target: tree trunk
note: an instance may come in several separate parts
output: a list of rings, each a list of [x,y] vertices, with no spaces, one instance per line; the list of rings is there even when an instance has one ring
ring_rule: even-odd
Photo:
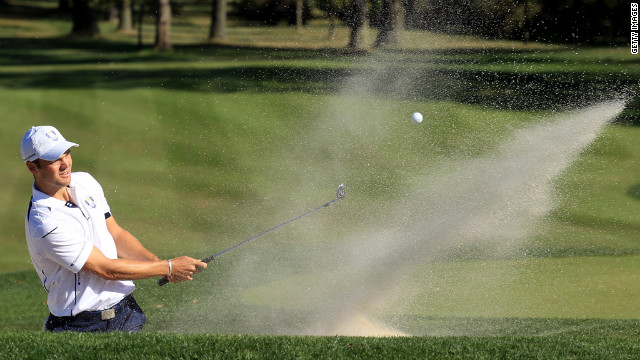
[[[142,51],[143,45],[143,21],[144,17],[145,7],[144,1],[140,1],[139,3],[138,20],[138,29],[137,33],[138,41],[138,49]]]
[[[399,31],[404,27],[403,23],[404,13],[401,0],[383,0],[382,21],[374,46],[376,47],[389,46],[396,46],[400,44],[400,40]]]
[[[405,29],[413,29],[417,28],[418,24],[418,20],[419,12],[416,8],[416,0],[403,0],[402,3],[404,10],[404,16],[403,23]]]
[[[70,0],[59,0],[58,5],[58,10],[65,12],[70,10],[71,8],[70,4]]]
[[[212,0],[211,25],[210,27],[209,38],[210,41],[222,40],[226,38],[226,23],[227,17],[226,4],[226,0]]]
[[[523,18],[524,16],[522,28],[523,28],[523,40],[524,42],[528,42],[530,37],[529,30],[528,31],[529,26],[528,21],[529,23],[529,1],[527,0],[524,4],[524,13]]]
[[[296,0],[296,30],[299,31],[302,29],[303,23],[303,0]]]
[[[328,40],[332,40],[331,41],[335,39],[335,20],[336,16],[335,12],[332,10],[327,12],[327,14],[329,21],[328,36]]]
[[[107,21],[109,22],[118,23],[120,17],[119,10],[115,3],[111,3],[108,8],[107,13]]]
[[[170,0],[158,0],[158,10],[156,32],[156,36],[155,49],[159,51],[167,51],[173,49],[170,41],[171,9]]]
[[[71,33],[72,36],[89,37],[93,37],[100,34],[96,17],[93,10],[89,4],[89,0],[74,0],[72,10],[73,25]]]
[[[132,9],[131,0],[122,0],[122,5],[119,20],[118,31],[123,32],[133,32],[133,22]]]
[[[364,32],[365,14],[366,0],[351,0],[351,8],[350,8],[348,24],[350,31],[350,35],[348,47],[351,50],[358,51],[366,49],[364,42]]]

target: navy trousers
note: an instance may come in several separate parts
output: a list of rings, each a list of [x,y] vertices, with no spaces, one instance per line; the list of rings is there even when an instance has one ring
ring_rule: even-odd
[[[127,295],[123,300],[111,308],[116,313],[114,318],[102,320],[103,316],[102,311],[86,311],[74,316],[58,317],[50,314],[44,325],[44,330],[55,332],[67,331],[84,332],[102,332],[119,331],[132,333],[139,332],[145,324],[146,318],[145,314],[136,302],[132,295]]]

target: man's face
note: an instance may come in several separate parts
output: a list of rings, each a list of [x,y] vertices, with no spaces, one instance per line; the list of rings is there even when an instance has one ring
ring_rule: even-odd
[[[35,162],[28,162],[27,165],[30,171],[34,176],[37,185],[41,190],[46,192],[68,186],[70,184],[71,178],[72,159],[69,148],[61,157],[54,161],[50,161],[39,159]]]

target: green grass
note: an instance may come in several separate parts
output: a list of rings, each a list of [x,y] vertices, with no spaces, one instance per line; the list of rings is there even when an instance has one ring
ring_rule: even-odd
[[[326,40],[325,24],[315,23],[300,32],[284,26],[269,28],[232,24],[225,44],[206,44],[207,17],[193,13],[176,20],[174,31],[175,52],[137,51],[134,36],[114,33],[114,24],[102,24],[101,40],[67,39],[68,20],[26,11],[21,16],[0,16],[0,108],[3,114],[0,149],[5,156],[4,190],[0,196],[0,330],[0,353],[7,358],[74,356],[108,357],[117,349],[122,358],[384,358],[633,358],[638,356],[638,278],[640,192],[637,144],[640,140],[637,97],[632,97],[618,124],[609,126],[555,182],[555,207],[515,253],[491,256],[481,248],[464,247],[454,256],[421,263],[396,287],[396,297],[371,308],[378,318],[416,337],[394,338],[243,336],[246,332],[274,334],[280,329],[306,330],[314,283],[349,276],[338,269],[324,270],[319,259],[326,251],[352,235],[352,228],[377,228],[399,197],[411,197],[404,186],[417,175],[494,153],[514,131],[554,116],[556,111],[638,90],[639,60],[622,48],[584,48],[496,41],[423,32],[407,32],[404,47],[354,55],[344,51],[347,29],[338,29],[335,40]],[[18,141],[30,125],[52,123],[81,147],[73,150],[74,169],[91,172],[102,183],[117,221],[160,256],[208,256],[330,199],[337,184],[346,181],[349,200],[251,245],[246,252],[227,254],[191,283],[159,288],[152,279],[137,282],[136,297],[148,316],[145,333],[136,335],[44,334],[39,332],[47,312],[44,293],[29,261],[22,228],[32,180],[18,154]],[[382,77],[366,96],[354,92],[338,94],[345,78],[358,73]],[[421,80],[403,92],[393,88],[393,79],[410,74]],[[426,122],[417,127],[407,120],[415,108],[424,113]],[[151,24],[146,24],[145,43],[153,37]],[[253,252],[266,258],[245,257]]]
[[[539,258],[508,260],[451,262],[426,264],[418,272],[422,278],[428,278],[431,285],[418,290],[411,305],[406,310],[407,314],[438,317],[499,318],[516,318],[639,319],[640,315],[634,305],[640,295],[640,287],[636,286],[638,278],[638,256],[575,256],[566,258]]]
[[[632,358],[637,356],[640,350],[636,338],[599,336],[519,337],[476,338],[472,337],[408,338],[304,337],[272,336],[226,336],[147,334],[139,335],[113,334],[107,336],[103,334],[45,334],[29,332],[10,332],[2,336],[3,340],[0,349],[7,359],[64,357],[71,359],[82,358],[109,359],[116,353],[120,359],[152,358],[157,359],[193,358],[206,359],[240,358],[245,359],[294,359],[303,358],[326,359],[346,358],[354,359],[425,358],[469,359],[524,358],[555,359],[616,358]]]
[[[146,332],[139,334],[50,334],[32,330],[33,326],[24,324],[41,323],[47,308],[37,300],[41,289],[29,284],[37,280],[32,270],[0,275],[0,287],[3,293],[3,300],[0,304],[0,325],[4,329],[0,334],[0,351],[6,359],[31,358],[109,358],[117,351],[119,358],[130,359],[143,357],[158,359],[181,358],[333,358],[365,358],[369,359],[404,358],[542,358],[546,359],[621,358],[635,358],[638,354],[638,320],[572,319],[545,318],[417,316],[410,313],[399,315],[398,321],[413,323],[414,328],[428,328],[432,335],[402,338],[328,337],[239,335],[171,334],[172,327],[167,328],[168,332]],[[162,315],[163,308],[153,306],[162,296],[146,297],[147,291],[141,291],[138,300],[147,311],[151,325]],[[182,306],[179,301],[164,300],[164,306]]]

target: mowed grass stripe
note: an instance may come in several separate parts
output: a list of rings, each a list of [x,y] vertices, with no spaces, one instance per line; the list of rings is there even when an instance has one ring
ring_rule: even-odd
[[[628,256],[612,256],[549,258],[535,258],[510,260],[445,262],[423,265],[413,276],[413,286],[419,290],[411,297],[398,302],[397,306],[409,305],[400,312],[419,316],[489,318],[565,318],[640,319],[640,311],[635,305],[640,297],[640,255]],[[429,329],[425,328],[423,334],[429,334]],[[419,278],[425,282],[421,287]]]

